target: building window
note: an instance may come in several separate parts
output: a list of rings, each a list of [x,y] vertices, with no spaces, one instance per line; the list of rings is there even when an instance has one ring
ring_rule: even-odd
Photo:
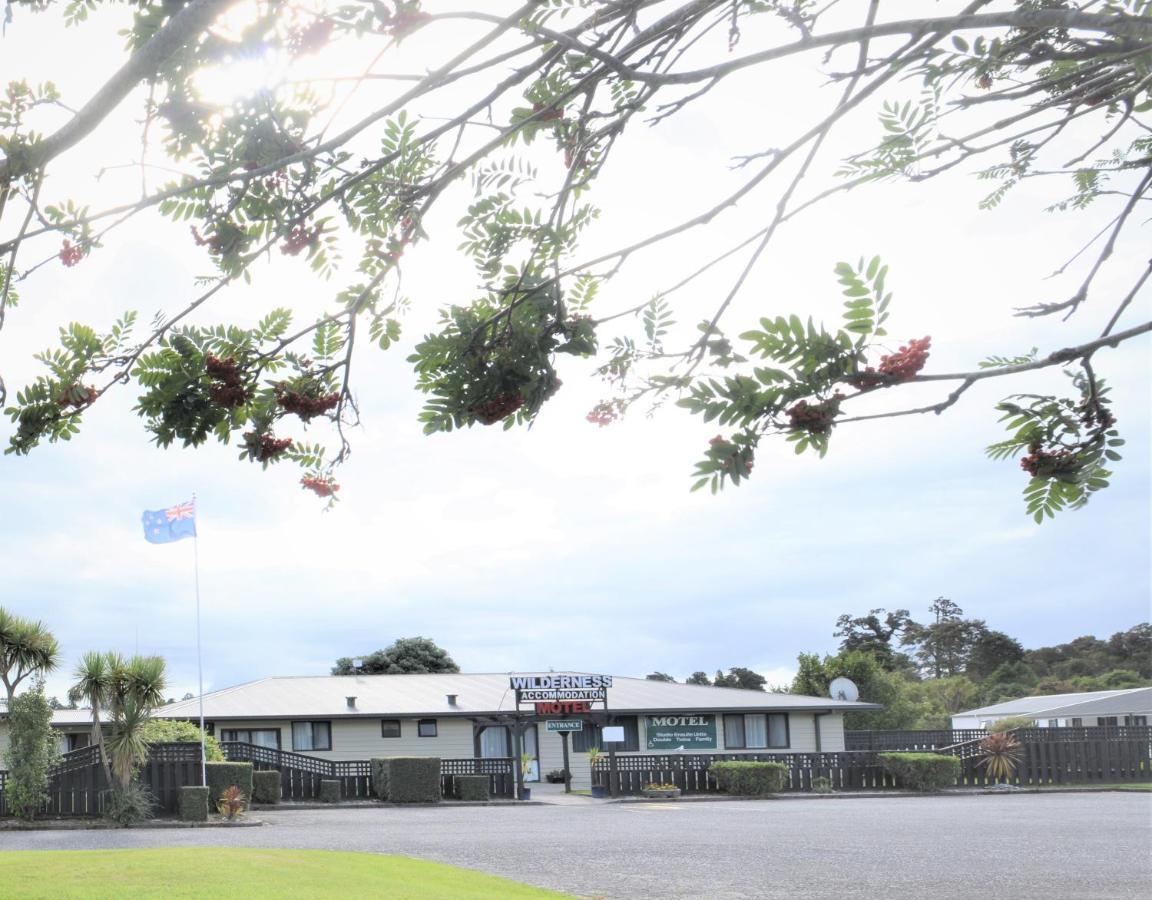
[[[787,714],[733,714],[724,716],[724,741],[726,749],[777,749],[790,747],[790,740]]]
[[[1127,726],[1147,726],[1147,716],[1143,715],[1127,715],[1124,719],[1124,724]]]
[[[571,733],[572,743],[572,750],[575,752],[585,752],[593,747],[600,748],[599,730],[597,726],[590,722],[585,722],[582,731]]]
[[[81,733],[69,733],[65,735],[66,747],[65,752],[72,752],[90,746],[91,740],[91,735],[87,732]]]
[[[327,721],[292,722],[292,747],[294,751],[324,751],[332,749],[331,736],[331,724]]]
[[[422,719],[418,721],[418,737],[437,737],[438,733],[437,723],[437,719]]]
[[[1059,727],[1060,723],[1059,719],[1048,719],[1047,722],[1047,727],[1052,728]]]
[[[221,740],[227,742],[235,741],[254,744],[258,746],[276,749],[280,749],[280,729],[222,729],[221,734]]]
[[[1097,722],[1098,726],[1109,726],[1114,727],[1118,725],[1118,717],[1114,716],[1109,717],[1098,717]]]
[[[398,719],[381,719],[381,734],[382,738],[401,738],[401,721]]]
[[[1083,723],[1082,718],[1071,718],[1070,723],[1071,727],[1082,727]]]

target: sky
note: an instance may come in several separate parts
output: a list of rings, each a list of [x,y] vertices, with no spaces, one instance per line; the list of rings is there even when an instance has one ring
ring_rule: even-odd
[[[458,251],[454,222],[467,195],[458,191],[426,225],[433,238],[406,255],[403,290],[413,301],[400,348],[361,354],[356,363],[363,426],[353,433],[353,455],[339,473],[341,502],[329,512],[298,485],[299,470],[240,463],[235,447],[160,450],[150,445],[127,395],[101,399],[75,440],[0,459],[0,606],[44,621],[60,639],[64,662],[48,691],[64,695],[77,657],[92,649],[161,654],[168,660],[173,697],[196,691],[196,577],[198,572],[205,690],[271,675],[324,674],[338,657],[363,655],[408,635],[431,636],[468,672],[573,670],[638,675],[748,666],[778,685],[790,681],[799,652],[835,652],[835,618],[879,607],[907,608],[920,617],[941,594],[1030,647],[1123,630],[1150,617],[1149,343],[1140,339],[1096,357],[1097,370],[1114,385],[1115,409],[1128,444],[1111,486],[1082,509],[1037,526],[1024,514],[1019,464],[986,460],[982,447],[1001,436],[994,404],[1009,392],[1058,389],[1064,377],[1051,370],[1011,383],[982,383],[944,415],[864,423],[838,429],[826,460],[796,456],[783,444],[760,450],[753,479],[716,496],[689,492],[691,468],[716,430],[669,406],[598,429],[583,417],[607,393],[587,362],[563,360],[563,387],[530,430],[477,429],[425,437],[407,354],[415,337],[433,328],[437,307],[475,295],[476,277]],[[930,333],[934,347],[927,371],[964,371],[986,355],[1055,349],[1093,337],[1147,245],[1146,225],[1121,242],[1101,278],[1098,302],[1067,323],[1014,319],[1010,307],[1069,295],[1085,270],[1074,265],[1062,279],[1045,278],[1115,213],[1106,203],[1077,214],[1048,214],[1052,186],[1024,186],[993,213],[976,208],[985,188],[968,170],[927,184],[877,186],[833,199],[786,226],[724,323],[736,335],[764,315],[836,316],[841,302],[834,263],[879,253],[891,268],[893,345]],[[808,61],[765,81],[761,76],[726,81],[709,108],[629,131],[593,200],[603,211],[581,257],[649,233],[710,205],[744,175],[728,166],[734,155],[783,142],[829,94]],[[22,301],[0,334],[0,368],[11,390],[35,377],[37,353],[72,317],[105,328],[123,308],[139,309],[142,320],[187,301],[208,264],[183,227],[142,215],[73,270],[49,264],[19,285]],[[75,106],[118,64],[113,22],[62,32],[47,21],[21,14],[0,43],[0,80],[55,78]],[[767,189],[702,229],[634,259],[607,288],[597,316],[641,302],[695,268],[692,263],[759,228],[775,197]],[[119,110],[60,167],[49,190],[99,206],[138,189],[139,156],[139,98]],[[252,321],[271,305],[290,305],[308,319],[340,285],[315,281],[302,262],[280,257],[199,321]],[[158,546],[144,542],[139,516],[196,495],[199,539]],[[681,328],[709,315],[736,272],[720,267],[677,296]],[[394,64],[425,68],[468,33],[457,28],[404,42]],[[822,171],[879,135],[871,109],[833,136]],[[876,404],[936,402],[948,390],[919,386]],[[1147,319],[1151,291],[1144,290],[1120,327]],[[379,103],[371,91],[349,105]]]

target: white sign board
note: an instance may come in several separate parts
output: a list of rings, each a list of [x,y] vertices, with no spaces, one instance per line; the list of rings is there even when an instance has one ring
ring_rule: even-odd
[[[546,732],[579,732],[583,730],[583,720],[546,720]]]
[[[607,726],[602,729],[602,740],[605,742],[612,742],[623,743],[625,740],[625,730],[623,726]]]

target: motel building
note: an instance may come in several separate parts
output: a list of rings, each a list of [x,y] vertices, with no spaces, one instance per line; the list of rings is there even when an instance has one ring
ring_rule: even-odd
[[[621,755],[687,753],[779,753],[843,751],[845,711],[879,709],[877,705],[826,698],[671,683],[619,676],[551,672],[547,673],[369,675],[270,677],[204,695],[203,711],[207,729],[222,741],[239,741],[336,761],[392,756],[422,756],[446,758],[530,758],[525,782],[541,782],[549,772],[564,769],[566,755],[573,789],[589,788],[591,781],[587,750],[594,747]],[[200,716],[198,699],[162,706],[156,717],[197,721]]]

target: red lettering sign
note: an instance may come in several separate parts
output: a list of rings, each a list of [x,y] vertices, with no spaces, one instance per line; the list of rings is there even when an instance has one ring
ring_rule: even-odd
[[[535,702],[535,713],[542,716],[553,715],[563,715],[586,714],[591,712],[591,703],[587,701],[554,701],[550,702]]]

